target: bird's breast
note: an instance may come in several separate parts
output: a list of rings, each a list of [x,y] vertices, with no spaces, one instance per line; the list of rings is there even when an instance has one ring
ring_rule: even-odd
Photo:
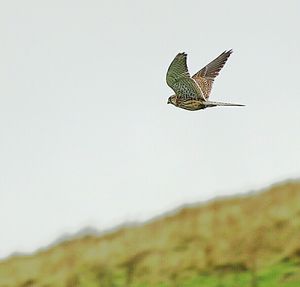
[[[190,99],[186,100],[182,100],[177,102],[177,106],[179,107],[187,110],[194,111],[206,108],[205,104],[204,106],[202,102],[203,101],[198,100]]]

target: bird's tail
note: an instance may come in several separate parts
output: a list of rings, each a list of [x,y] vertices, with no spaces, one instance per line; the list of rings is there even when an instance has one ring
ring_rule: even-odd
[[[223,106],[244,106],[246,105],[240,104],[228,103],[218,102],[208,101],[204,101],[206,102],[202,103],[208,107]]]

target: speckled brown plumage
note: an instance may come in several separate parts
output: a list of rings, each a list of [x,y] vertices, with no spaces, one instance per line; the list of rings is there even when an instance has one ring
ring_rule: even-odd
[[[212,89],[212,85],[215,78],[223,67],[233,50],[225,51],[191,77],[190,76],[187,65],[187,53],[179,53],[171,63],[168,69],[166,79],[168,86],[172,88],[176,95],[169,97],[168,102],[180,108],[188,110],[198,110],[216,106],[242,106],[244,105],[208,101]]]

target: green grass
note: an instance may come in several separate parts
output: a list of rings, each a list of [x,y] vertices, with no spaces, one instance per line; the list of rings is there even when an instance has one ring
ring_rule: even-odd
[[[209,272],[197,275],[183,276],[180,278],[163,282],[158,282],[154,284],[145,282],[131,283],[127,286],[125,273],[108,277],[99,276],[96,270],[83,270],[77,274],[76,279],[70,280],[68,286],[89,287],[122,287],[126,286],[137,287],[173,287],[177,286],[184,287],[197,287],[201,286],[212,287],[274,287],[300,287],[300,264],[295,262],[281,262],[270,266],[256,273],[247,271],[243,272],[226,272],[222,273],[218,272]],[[37,286],[48,286],[41,283],[40,285],[36,282]]]

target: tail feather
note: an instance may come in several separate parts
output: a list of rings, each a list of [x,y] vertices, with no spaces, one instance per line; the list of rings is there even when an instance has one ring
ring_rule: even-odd
[[[217,102],[211,101],[207,101],[203,103],[205,104],[203,105],[206,105],[208,107],[223,106],[246,106],[242,104],[229,103]]]

